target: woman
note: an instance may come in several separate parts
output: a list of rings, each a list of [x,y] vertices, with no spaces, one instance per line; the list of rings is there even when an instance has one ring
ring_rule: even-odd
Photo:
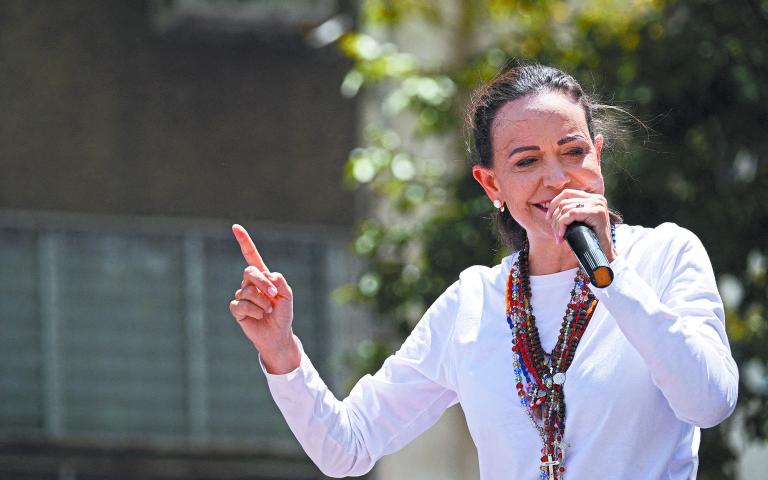
[[[495,79],[475,94],[470,122],[474,141],[473,175],[496,208],[500,232],[514,252],[493,268],[471,266],[435,301],[398,352],[386,360],[379,373],[362,378],[342,403],[324,385],[292,332],[292,293],[283,276],[268,271],[242,226],[232,227],[249,266],[229,308],[259,352],[272,395],[307,454],[329,476],[355,476],[369,471],[379,457],[396,451],[432,425],[449,406],[460,401],[478,452],[482,479],[692,479],[697,475],[699,428],[717,425],[735,409],[738,375],[725,334],[723,309],[707,254],[694,234],[669,222],[653,229],[620,224],[605,200],[600,156],[605,141],[592,114],[598,110],[572,77],[554,68],[532,65],[516,67]],[[614,282],[605,289],[592,288],[563,237],[568,224],[583,221],[594,230],[615,274]]]

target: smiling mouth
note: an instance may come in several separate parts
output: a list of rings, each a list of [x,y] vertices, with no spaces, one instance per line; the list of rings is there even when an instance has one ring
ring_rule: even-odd
[[[549,208],[550,202],[548,201],[546,202],[538,203],[532,204],[532,205],[540,210],[545,213],[548,211],[548,206]]]

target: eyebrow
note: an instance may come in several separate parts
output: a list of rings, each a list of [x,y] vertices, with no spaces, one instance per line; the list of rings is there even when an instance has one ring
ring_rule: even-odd
[[[522,146],[514,148],[509,154],[507,158],[511,157],[515,154],[524,151],[531,151],[540,150],[540,147],[533,145],[527,146]],[[578,135],[571,135],[564,137],[557,141],[557,145],[561,146],[567,143],[577,140],[585,140],[584,136],[576,134]]]
[[[570,135],[568,136],[561,138],[563,139],[558,140],[557,145],[560,146],[569,142],[576,140],[585,140],[585,138],[581,135]]]
[[[519,152],[524,151],[536,150],[540,150],[541,149],[537,146],[520,146],[522,147],[517,147],[512,150],[508,155],[508,158]]]

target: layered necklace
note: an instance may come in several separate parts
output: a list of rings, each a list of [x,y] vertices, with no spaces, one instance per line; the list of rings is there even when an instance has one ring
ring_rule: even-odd
[[[575,351],[597,305],[598,301],[588,287],[589,277],[580,267],[576,274],[570,299],[565,312],[555,347],[549,355],[542,347],[539,334],[532,311],[529,271],[529,243],[524,237],[523,246],[511,268],[507,284],[506,301],[507,322],[512,333],[513,364],[517,391],[521,404],[527,413],[538,433],[542,442],[540,480],[564,480],[566,446],[564,441],[566,408],[563,388],[567,371],[573,359]]]

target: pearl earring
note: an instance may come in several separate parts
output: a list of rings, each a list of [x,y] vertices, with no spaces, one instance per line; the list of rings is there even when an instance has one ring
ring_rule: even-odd
[[[496,199],[494,199],[492,203],[493,203],[493,205],[496,209],[500,209],[501,208],[501,204],[500,200]]]

